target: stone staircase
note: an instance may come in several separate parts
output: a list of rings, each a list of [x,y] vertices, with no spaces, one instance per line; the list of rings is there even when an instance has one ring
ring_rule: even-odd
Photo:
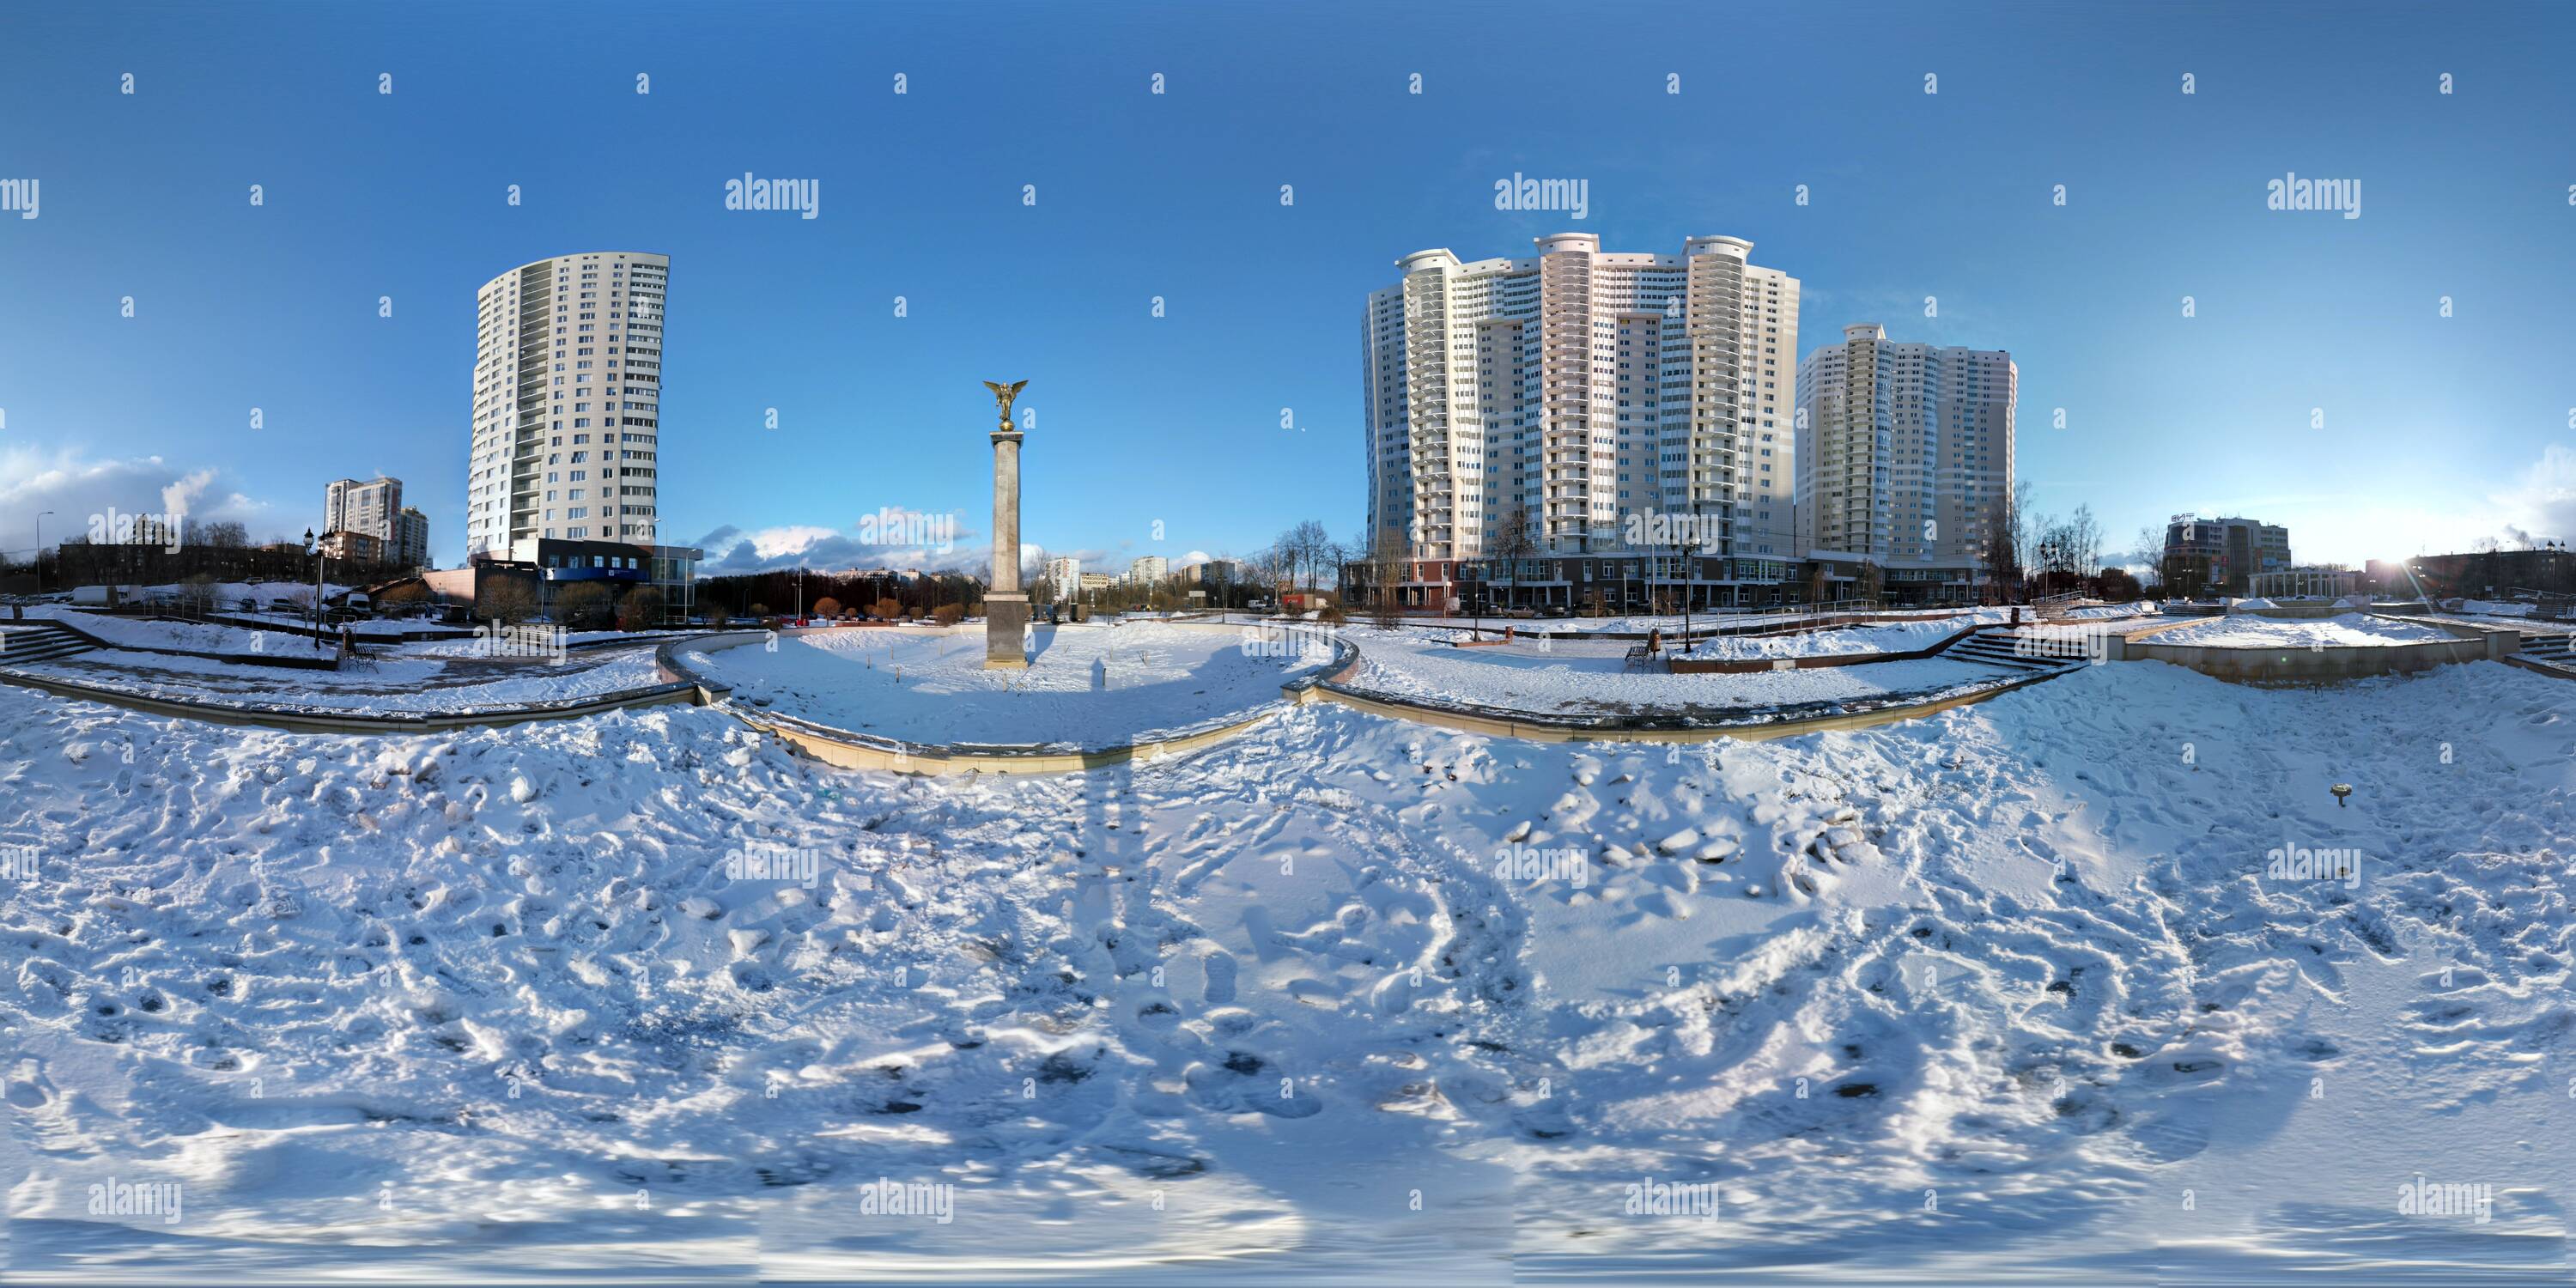
[[[0,633],[0,666],[13,666],[36,662],[57,660],[93,650],[98,647],[86,638],[52,623],[28,623],[14,625]]]
[[[2576,675],[2576,635],[2561,634],[2555,635],[2526,634],[2520,643],[2519,656],[2530,661],[2571,673]]]
[[[2086,660],[2080,656],[2023,656],[2016,652],[2016,637],[2007,630],[1981,630],[1941,653],[1942,658],[1981,663],[2009,670],[2028,672],[2047,672],[2076,665]]]

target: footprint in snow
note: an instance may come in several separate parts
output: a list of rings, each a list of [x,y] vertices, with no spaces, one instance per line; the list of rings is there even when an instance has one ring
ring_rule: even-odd
[[[1205,980],[1204,1000],[1211,1004],[1230,1004],[1236,999],[1238,965],[1235,959],[1223,951],[1213,951],[1205,959],[1203,965]]]
[[[2134,1128],[2131,1134],[2141,1148],[2154,1160],[2165,1163],[2180,1161],[2204,1153],[2210,1142],[2207,1126],[2189,1118],[2170,1113],[2156,1117]]]
[[[21,1110],[34,1110],[51,1102],[54,1097],[49,1082],[43,1074],[41,1061],[31,1057],[21,1060],[5,1081],[5,1092],[0,1092],[0,1099]]]

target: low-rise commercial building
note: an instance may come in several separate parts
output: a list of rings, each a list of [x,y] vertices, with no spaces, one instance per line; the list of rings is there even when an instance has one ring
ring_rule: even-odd
[[[2181,595],[2217,594],[2242,595],[2250,593],[2251,579],[2258,574],[2283,571],[2293,566],[2287,528],[2241,517],[2206,518],[2184,513],[2169,520],[2161,572],[2169,593]]]
[[[2249,580],[2250,594],[2255,597],[2271,599],[2322,598],[2337,599],[2357,593],[2359,576],[2349,569],[2317,567],[2306,567],[2255,573]]]

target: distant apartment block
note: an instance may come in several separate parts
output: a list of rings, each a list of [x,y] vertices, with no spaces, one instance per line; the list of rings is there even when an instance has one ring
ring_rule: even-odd
[[[537,540],[612,541],[651,547],[658,532],[658,442],[667,256],[604,251],[535,261],[492,278],[478,291],[478,336],[468,480],[467,547],[469,557],[504,559],[522,542]]]
[[[2018,371],[2008,352],[1890,341],[1877,323],[1845,327],[1842,344],[1819,347],[1798,368],[1795,502],[1798,552],[1826,565],[1829,582],[1855,582],[1874,564],[1888,597],[1908,600],[1968,598],[1985,570],[1981,554],[1986,527],[2012,491]]]
[[[2287,528],[2241,517],[2208,518],[2182,513],[2169,520],[2164,546],[2162,577],[2173,593],[2247,595],[2254,576],[2288,570],[2293,564]]]
[[[1044,578],[1058,599],[1079,590],[1080,567],[1078,559],[1071,557],[1056,557],[1047,560],[1044,566]]]
[[[395,518],[391,542],[388,549],[388,561],[405,568],[425,568],[431,565],[428,519],[416,508],[404,507]]]
[[[366,534],[386,543],[394,538],[397,519],[403,508],[403,486],[400,480],[384,476],[364,482],[352,479],[341,479],[326,485],[324,533],[351,532]]]
[[[371,534],[343,529],[327,533],[318,540],[317,547],[324,558],[366,565],[385,562],[386,546],[382,539]]]
[[[1721,556],[1692,597],[1714,601],[1794,554],[1792,403],[1797,355],[1798,280],[1748,261],[1752,243],[1726,236],[1690,237],[1679,254],[1603,253],[1595,234],[1564,233],[1537,239],[1533,256],[1462,261],[1448,249],[1423,250],[1398,261],[1402,280],[1369,295],[1363,319],[1364,433],[1368,486],[1366,542],[1393,532],[1419,568],[1454,570],[1456,560],[1488,555],[1626,550],[1631,517],[1651,512],[1705,522],[1710,537],[1694,545]],[[1426,606],[1449,593],[1446,585],[1405,585],[1403,603]]]
[[[2339,598],[2355,594],[2359,583],[2359,576],[2350,569],[2320,567],[2295,567],[2253,574],[2248,581],[2251,596],[2275,599],[2313,598]]]
[[[1166,576],[1167,560],[1162,556],[1143,556],[1132,561],[1126,577],[1127,584],[1143,586],[1158,582]]]

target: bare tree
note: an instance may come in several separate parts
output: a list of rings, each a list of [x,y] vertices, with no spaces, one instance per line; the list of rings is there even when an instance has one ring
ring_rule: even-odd
[[[1993,598],[1998,602],[2016,602],[2028,566],[2026,517],[2029,489],[2027,484],[2017,484],[2008,495],[2000,495],[1981,517],[1983,526],[1978,539],[1980,560],[1986,565]]]
[[[1402,621],[1397,600],[1397,588],[1402,582],[1407,550],[1401,533],[1389,528],[1380,528],[1369,554],[1367,564],[1367,575],[1370,583],[1372,624],[1387,630],[1396,630]]]
[[[598,582],[575,582],[555,596],[553,608],[557,617],[565,625],[575,628],[594,629],[606,626],[613,620],[614,606],[609,590]]]
[[[2088,504],[2079,504],[2069,523],[2073,572],[2080,578],[2090,579],[2099,571],[2103,533]]]
[[[526,582],[514,578],[491,581],[481,588],[475,607],[475,615],[504,624],[515,624],[533,615],[536,608],[536,598]],[[309,589],[298,593],[303,597],[309,597]]]
[[[1505,512],[1501,521],[1493,530],[1493,536],[1487,541],[1484,553],[1499,558],[1523,558],[1538,553],[1539,544],[1535,532],[1535,517],[1525,504],[1515,503]]]
[[[2134,540],[2133,551],[2125,562],[2130,563],[2156,571],[2160,582],[2163,557],[2163,541],[2151,525],[2141,525]]]

